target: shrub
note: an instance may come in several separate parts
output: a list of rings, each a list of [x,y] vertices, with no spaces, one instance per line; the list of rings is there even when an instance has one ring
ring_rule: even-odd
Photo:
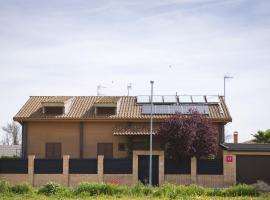
[[[10,191],[13,193],[20,194],[25,194],[32,193],[33,191],[33,187],[29,184],[16,184],[18,185],[14,185],[10,187]]]
[[[102,195],[120,195],[126,193],[126,189],[125,187],[111,184],[106,184],[88,183],[81,183],[74,191],[75,194],[80,194],[85,195],[87,194],[91,196]]]
[[[158,194],[163,197],[168,197],[169,199],[173,199],[177,197],[178,193],[178,186],[171,184],[167,184],[169,183],[165,184],[164,184],[159,187],[158,190],[157,194],[155,194],[156,197],[157,195]]]
[[[4,159],[5,160],[9,159],[12,160],[17,159],[21,159],[21,157],[14,155],[12,156],[1,156],[0,159]]]
[[[192,196],[197,196],[204,195],[206,191],[205,188],[202,187],[197,185],[191,185],[187,187],[185,187],[186,189],[185,194]]]
[[[68,189],[65,188],[56,183],[52,182],[50,182],[48,183],[39,189],[38,193],[40,194],[49,195],[47,196],[60,194],[67,193]]]
[[[254,186],[250,185],[241,184],[237,185],[230,187],[226,189],[224,189],[224,192],[225,196],[258,196],[259,194],[259,193]]]
[[[8,193],[10,190],[10,184],[8,184],[8,183],[4,181],[0,181],[0,193]]]
[[[215,188],[211,189],[213,188],[206,188],[208,189],[204,189],[206,190],[205,193],[206,196],[224,196],[224,193],[223,189],[219,189]]]
[[[186,186],[180,185],[168,184],[168,183],[159,187],[159,192],[157,193],[162,195],[160,196],[166,197],[170,199],[174,199],[178,196],[197,196],[206,194],[206,189],[202,187],[195,185]]]
[[[133,186],[131,187],[130,191],[131,195],[136,196],[147,196],[152,194],[153,192],[153,187],[152,187],[148,185],[144,185],[140,182],[137,183]]]

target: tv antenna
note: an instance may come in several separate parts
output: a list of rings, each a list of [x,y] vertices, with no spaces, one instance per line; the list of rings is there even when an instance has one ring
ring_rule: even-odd
[[[99,96],[103,95],[101,92],[102,87],[103,88],[107,88],[106,87],[100,84],[97,86],[97,96]]]
[[[129,96],[130,92],[130,91],[132,88],[132,84],[130,82],[127,86],[127,96]]]

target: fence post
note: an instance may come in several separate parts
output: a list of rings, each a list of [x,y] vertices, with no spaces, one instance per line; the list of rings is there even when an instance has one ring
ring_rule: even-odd
[[[196,157],[192,157],[191,160],[191,181],[192,183],[196,183],[197,181],[197,161]]]
[[[34,185],[34,163],[35,155],[28,155],[28,169],[29,183],[32,185]]]
[[[132,160],[133,158],[132,166],[133,164],[132,169],[132,177],[133,175],[132,182],[134,184],[136,184],[138,180],[138,155],[134,150],[133,152],[133,156]]]
[[[165,174],[164,169],[164,152],[163,150],[161,154],[160,152],[159,159],[159,185],[162,185],[164,183],[164,179],[165,175],[164,172]]]
[[[104,174],[103,169],[104,161],[103,163],[104,159],[104,155],[98,155],[98,182],[101,183],[103,182],[103,178]]]
[[[66,185],[69,186],[69,157],[71,156],[67,155],[64,155],[63,158],[63,174],[65,181]]]
[[[232,154],[227,151],[223,151],[223,169],[224,185],[227,186],[231,185],[236,184],[236,155]]]

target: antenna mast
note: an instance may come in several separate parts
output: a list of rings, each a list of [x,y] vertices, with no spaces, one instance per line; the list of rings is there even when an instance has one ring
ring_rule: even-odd
[[[127,86],[127,96],[129,96],[130,92],[130,91],[132,88],[132,84],[130,82]]]
[[[105,87],[100,84],[97,86],[97,96],[100,96],[104,94],[101,94],[101,89],[103,88],[107,88]]]

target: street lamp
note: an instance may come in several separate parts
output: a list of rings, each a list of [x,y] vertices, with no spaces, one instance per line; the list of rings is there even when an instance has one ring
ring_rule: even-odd
[[[226,90],[226,79],[231,79],[234,77],[226,75],[224,77],[224,100],[225,102]]]
[[[150,100],[151,106],[150,124],[150,148],[149,163],[149,184],[152,185],[152,140],[153,124],[153,87],[154,81],[150,81],[151,87],[151,96]]]

